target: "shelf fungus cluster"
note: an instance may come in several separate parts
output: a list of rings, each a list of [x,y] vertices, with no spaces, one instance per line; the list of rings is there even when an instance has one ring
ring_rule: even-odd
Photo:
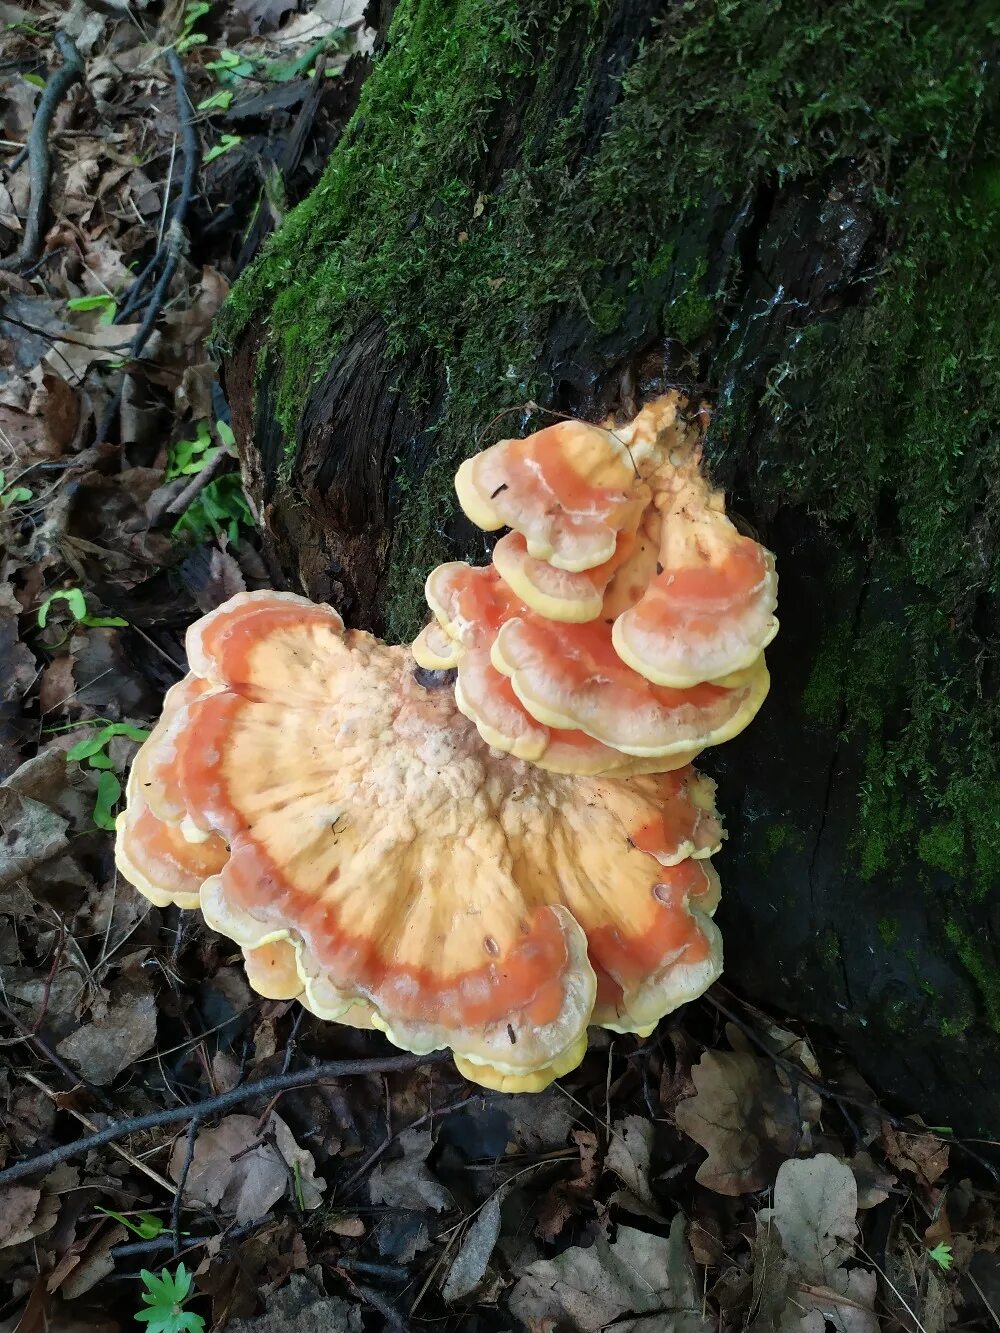
[[[190,628],[187,645],[191,673],[168,693],[162,717],[134,763],[116,845],[122,873],[156,904],[200,909],[208,924],[241,947],[250,982],[265,997],[292,998],[322,1018],[379,1029],[398,1045],[418,1053],[448,1046],[463,1075],[503,1090],[539,1090],[581,1061],[588,1024],[644,1034],[665,1014],[703,992],[721,970],[721,939],[712,919],[720,889],[710,858],[723,840],[711,781],[690,767],[698,751],[734,736],[751,720],[768,691],[762,652],[776,631],[776,579],[771,554],[735,529],[699,469],[704,416],[673,393],[651,403],[629,425],[604,428],[567,420],[522,440],[503,441],[463,464],[455,481],[462,508],[484,530],[505,529],[489,566],[443,565],[426,582],[433,620],[409,649],[344,626],[334,609],[274,591],[240,594]]]

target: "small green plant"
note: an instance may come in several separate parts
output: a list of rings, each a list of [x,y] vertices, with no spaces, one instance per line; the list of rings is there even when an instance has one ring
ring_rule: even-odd
[[[928,1251],[928,1257],[940,1267],[943,1271],[948,1272],[952,1267],[954,1261],[953,1258],[952,1245],[945,1243],[940,1243],[932,1249]]]
[[[185,7],[181,31],[175,46],[177,53],[182,54],[194,46],[205,44],[208,39],[207,35],[194,30],[196,23],[210,12],[211,6],[208,0],[190,0]]]
[[[145,1289],[140,1299],[150,1308],[137,1312],[134,1319],[147,1324],[147,1333],[204,1333],[205,1322],[202,1316],[182,1308],[190,1295],[192,1284],[192,1276],[186,1269],[181,1262],[172,1276],[165,1267],[158,1277],[149,1270],[140,1270]]]
[[[31,489],[11,483],[7,483],[5,471],[0,468],[0,509],[6,509],[13,505],[27,502],[33,498],[34,493]]]
[[[206,63],[204,67],[215,74],[219,81],[226,82],[232,79],[249,75],[253,73],[255,67],[253,63],[235,51],[223,49],[215,60]]]
[[[115,298],[109,294],[97,294],[72,298],[67,301],[67,308],[72,311],[85,312],[95,310],[101,311],[98,320],[98,324],[104,326],[112,324],[117,313],[118,307]]]
[[[111,1209],[98,1205],[96,1211],[115,1220],[129,1231],[141,1239],[146,1240],[154,1239],[165,1230],[165,1224],[153,1214],[144,1211],[138,1213],[137,1220]]]
[[[172,532],[175,537],[188,536],[198,542],[225,535],[233,543],[238,540],[240,524],[253,527],[254,518],[243,492],[241,480],[237,473],[230,473],[208,484],[200,493],[173,527]]]
[[[33,86],[42,89],[46,87],[46,80],[40,75],[33,73],[25,73],[23,76],[24,80]]]
[[[197,474],[208,464],[215,452],[215,447],[207,420],[197,422],[195,439],[178,441],[170,448],[165,475],[165,480],[172,480],[182,476]]]
[[[66,758],[68,762],[86,763],[92,769],[99,770],[98,785],[92,817],[95,824],[102,829],[112,831],[115,826],[115,808],[122,795],[122,785],[106,748],[115,736],[124,736],[139,743],[147,739],[150,733],[129,723],[108,723],[95,733],[78,742],[67,751]]]
[[[207,165],[239,145],[242,141],[242,136],[230,134],[223,134],[218,143],[210,149],[203,157],[203,164]]]
[[[181,476],[197,474],[215,457],[217,452],[207,420],[197,422],[195,439],[176,442],[169,451],[165,479],[172,480]],[[215,422],[215,436],[223,448],[231,450],[235,444],[235,437],[231,428],[226,422],[219,420]]]
[[[228,110],[234,98],[234,92],[227,90],[221,90],[197,103],[198,111]]]
[[[88,627],[126,627],[129,622],[119,617],[102,617],[89,614],[86,599],[82,590],[78,588],[58,589],[43,601],[37,613],[37,623],[39,628],[45,628],[48,622],[50,612],[54,604],[59,601],[64,601],[75,621]]]

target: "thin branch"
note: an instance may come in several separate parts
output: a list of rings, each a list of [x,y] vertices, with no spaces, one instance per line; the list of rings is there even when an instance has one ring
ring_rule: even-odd
[[[30,203],[21,244],[15,256],[0,262],[0,267],[19,269],[35,263],[41,254],[51,181],[51,153],[48,136],[56,110],[71,86],[84,77],[84,62],[76,46],[66,33],[57,30],[54,41],[65,63],[50,76],[38,105],[26,147],[29,161]]]
[[[136,1169],[169,1193],[173,1195],[174,1185],[154,1169],[119,1144],[110,1144],[111,1150]],[[55,1093],[33,1074],[27,1071],[18,1071],[18,1077],[23,1079],[41,1091],[59,1107],[59,1094]],[[65,1110],[86,1128],[92,1132],[97,1132],[97,1128],[92,1119],[70,1105],[59,1108]]]
[[[180,1224],[183,1193],[194,1157],[197,1134],[203,1119],[200,1115],[195,1115],[192,1119],[187,1131],[185,1155],[177,1181],[171,1211],[171,1227],[173,1235],[173,1253],[175,1258],[180,1254]]]
[[[448,1057],[445,1052],[427,1056],[400,1055],[381,1058],[322,1062],[308,1069],[277,1075],[250,1083],[196,1103],[169,1108],[162,1111],[118,1121],[98,1132],[29,1159],[16,1163],[0,1172],[0,1187],[35,1173],[44,1173],[63,1162],[131,1134],[187,1122],[194,1117],[201,1119],[230,1109],[258,1096],[270,1097],[276,1093],[313,1085],[329,1079],[410,1071],[423,1066],[439,1063]]]
[[[153,273],[162,264],[159,276],[149,296],[147,308],[140,326],[130,345],[129,359],[138,358],[150,337],[186,244],[185,222],[201,162],[200,144],[195,123],[195,113],[188,93],[183,66],[175,51],[171,48],[164,52],[174,80],[177,111],[181,127],[184,156],[184,169],[180,189],[163,242],[132,285],[128,295],[116,313],[114,323],[120,323],[136,312],[144,300],[143,292]],[[108,407],[98,429],[96,443],[100,444],[106,439],[120,408],[123,389],[121,385]]]
[[[34,1047],[38,1054],[62,1073],[69,1083],[70,1087],[83,1086],[108,1113],[113,1110],[111,1104],[100,1090],[67,1064],[49,1045],[39,1033],[28,1027],[20,1019],[5,1003],[0,1002],[0,1013],[21,1035],[24,1040]]]

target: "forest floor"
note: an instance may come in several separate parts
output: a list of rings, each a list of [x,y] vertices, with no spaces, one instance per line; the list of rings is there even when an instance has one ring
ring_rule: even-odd
[[[887,1108],[820,1035],[788,1030],[720,986],[642,1039],[598,1034],[582,1067],[538,1096],[493,1095],[464,1082],[446,1060],[389,1070],[395,1052],[382,1037],[318,1022],[293,1003],[265,1001],[250,990],[232,946],[193,917],[154,908],[115,873],[112,829],[130,759],[184,668],[184,628],[239,590],[269,586],[210,348],[211,325],[236,271],[317,176],[341,129],[372,38],[352,0],[191,0],[184,6],[108,0],[3,4],[5,74],[0,217],[0,495],[0,1187],[0,1333],[127,1329],[144,1309],[153,1333],[225,1326],[240,1333],[441,1328],[697,1333],[697,1329],[930,1333],[1000,1327],[1000,1195],[991,1150],[920,1122],[917,1108]],[[51,151],[51,179],[23,148],[34,130]],[[330,1068],[336,1060],[361,1062],[350,1076]]]

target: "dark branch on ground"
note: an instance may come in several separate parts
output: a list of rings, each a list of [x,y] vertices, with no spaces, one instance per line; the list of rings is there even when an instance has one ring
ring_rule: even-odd
[[[131,1134],[187,1122],[194,1118],[200,1121],[259,1096],[270,1097],[276,1094],[312,1085],[335,1078],[406,1072],[422,1066],[439,1063],[448,1057],[444,1052],[427,1056],[402,1055],[379,1058],[321,1062],[311,1068],[277,1075],[250,1083],[196,1103],[168,1108],[163,1111],[118,1121],[97,1132],[29,1159],[16,1163],[0,1172],[0,1186],[39,1172],[44,1173],[63,1162]]]
[[[26,148],[29,163],[30,185],[30,202],[20,247],[14,256],[0,262],[0,267],[18,269],[32,265],[38,260],[41,252],[48,209],[51,178],[51,155],[49,133],[56,110],[71,86],[84,76],[84,63],[76,46],[66,33],[57,30],[54,41],[65,63],[49,78],[37,107]]]
[[[129,358],[134,359],[140,356],[152,332],[165,300],[168,289],[186,245],[186,219],[201,161],[200,145],[195,124],[195,113],[188,91],[182,63],[173,48],[164,52],[174,80],[177,111],[181,128],[184,169],[180,189],[161,243],[133,284],[128,295],[116,313],[114,323],[122,323],[137,311],[144,302],[148,302],[140,325],[129,347]],[[98,429],[95,443],[100,444],[106,439],[120,409],[123,389],[121,385],[108,407]],[[148,298],[144,296],[145,288],[158,267],[161,271]]]

